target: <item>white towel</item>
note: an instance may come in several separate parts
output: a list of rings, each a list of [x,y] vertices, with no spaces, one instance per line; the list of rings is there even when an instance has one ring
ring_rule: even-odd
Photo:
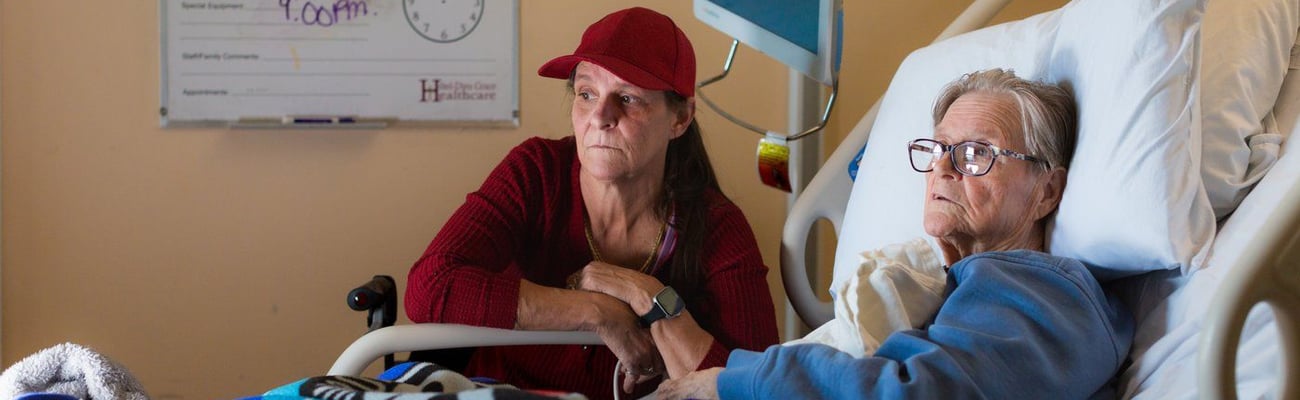
[[[69,395],[88,400],[124,399],[129,400],[148,400],[148,395],[127,369],[108,358],[86,347],[71,343],[64,343],[40,351],[27,357],[0,373],[0,399],[10,399],[26,393],[53,393]]]
[[[942,304],[946,280],[946,274],[938,255],[924,239],[918,238],[907,242],[861,253],[862,261],[857,271],[839,287],[830,289],[836,294],[834,308],[835,317],[803,338],[784,343],[787,345],[815,343],[826,344],[856,357],[862,357],[872,354],[884,338],[894,331],[918,328],[932,317]]]

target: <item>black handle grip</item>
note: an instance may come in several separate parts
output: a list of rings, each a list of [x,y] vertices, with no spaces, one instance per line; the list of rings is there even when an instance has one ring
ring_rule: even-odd
[[[383,275],[377,275],[369,282],[350,291],[347,296],[347,301],[350,308],[357,311],[373,310],[384,306],[387,301],[394,301],[396,297],[395,281],[391,277]]]

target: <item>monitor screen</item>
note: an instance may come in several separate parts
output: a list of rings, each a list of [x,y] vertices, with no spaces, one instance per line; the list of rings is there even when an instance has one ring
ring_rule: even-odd
[[[695,0],[694,7],[696,17],[707,24],[768,55],[826,85],[832,84],[838,71],[842,19],[841,0]]]

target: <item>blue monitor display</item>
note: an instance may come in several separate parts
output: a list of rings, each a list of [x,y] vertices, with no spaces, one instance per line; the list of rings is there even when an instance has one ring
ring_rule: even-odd
[[[817,9],[810,5],[815,5],[815,1],[761,0],[711,0],[714,4],[735,14],[742,19],[747,20],[761,28],[795,44],[811,53],[817,53]]]
[[[698,19],[747,45],[776,59],[814,79],[828,85],[832,84],[837,73],[839,60],[842,16],[841,11],[841,0],[694,0],[695,15]]]

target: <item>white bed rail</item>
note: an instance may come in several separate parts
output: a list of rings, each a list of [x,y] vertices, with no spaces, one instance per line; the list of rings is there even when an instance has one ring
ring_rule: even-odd
[[[879,107],[879,99],[838,146],[790,209],[784,226],[781,249],[782,280],[788,297],[795,310],[809,327],[817,327],[833,318],[832,303],[819,300],[808,278],[809,269],[818,267],[806,265],[807,238],[816,220],[825,219],[831,222],[837,234],[841,231],[842,222],[853,184],[846,172],[847,167],[867,141]],[[975,0],[933,41],[936,42],[983,27],[1012,0]]]
[[[528,344],[549,345],[555,344],[604,345],[597,334],[590,332],[550,331],[523,331],[450,324],[433,324],[396,325],[375,330],[354,341],[339,357],[326,375],[360,376],[371,363],[387,354],[420,350],[433,350],[455,348]]]
[[[816,295],[807,275],[810,267],[806,265],[807,238],[815,222],[820,219],[827,219],[832,223],[837,234],[839,233],[853,183],[847,174],[847,167],[867,140],[879,108],[878,100],[840,144],[809,183],[789,211],[783,230],[781,249],[782,280],[788,297],[795,310],[806,324],[811,327],[819,326],[834,317],[830,303],[821,301]]]
[[[1300,184],[1293,184],[1267,222],[1259,226],[1260,233],[1249,244],[1232,272],[1224,279],[1215,295],[1199,345],[1198,358],[1198,371],[1201,397],[1209,399],[1235,399],[1237,353],[1243,327],[1253,306],[1261,302],[1271,305],[1281,339],[1282,370],[1278,375],[1281,386],[1279,399],[1300,399],[1300,297]]]

